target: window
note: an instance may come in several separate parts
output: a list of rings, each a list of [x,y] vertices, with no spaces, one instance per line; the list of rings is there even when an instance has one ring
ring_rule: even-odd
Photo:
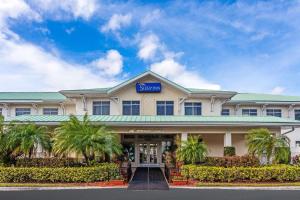
[[[281,117],[282,116],[281,109],[267,109],[266,112],[267,116],[272,116]]]
[[[2,108],[0,108],[0,117],[2,114]]]
[[[245,116],[257,116],[257,109],[242,109],[242,115]]]
[[[140,101],[123,101],[123,115],[140,115]]]
[[[221,114],[223,116],[229,116],[230,114],[230,110],[228,109],[222,109]]]
[[[43,115],[58,115],[58,108],[44,108],[43,111]]]
[[[30,115],[31,113],[31,109],[29,108],[16,108],[15,113],[16,116],[25,115]]]
[[[110,101],[94,101],[93,104],[93,115],[110,115]]]
[[[174,102],[172,101],[157,101],[157,115],[173,115],[174,113]]]
[[[295,120],[300,120],[300,109],[296,109],[295,111],[294,109],[295,115]]]
[[[296,148],[300,148],[300,141],[295,141],[295,146]]]
[[[201,115],[202,113],[201,103],[199,102],[186,102],[184,103],[185,115]]]

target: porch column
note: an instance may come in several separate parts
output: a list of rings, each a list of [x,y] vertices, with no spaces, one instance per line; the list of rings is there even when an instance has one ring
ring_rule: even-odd
[[[188,135],[188,133],[184,132],[185,133],[181,133],[181,142],[186,141],[187,141]]]
[[[232,145],[232,136],[231,132],[226,132],[224,136],[224,147],[231,147]]]

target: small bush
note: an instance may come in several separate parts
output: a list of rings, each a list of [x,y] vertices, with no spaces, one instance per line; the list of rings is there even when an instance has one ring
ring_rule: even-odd
[[[258,167],[232,167],[228,168],[222,167],[214,167],[202,166],[190,165],[186,165],[182,167],[182,175],[187,178],[190,178],[201,181],[214,182],[232,182],[236,181],[240,182],[241,181],[256,182],[277,181],[281,182],[286,181],[300,181],[300,167],[285,165],[281,165]]]
[[[289,164],[291,160],[291,154],[290,147],[276,147],[275,150],[275,157],[274,164]]]
[[[55,157],[51,158],[30,158],[32,159],[26,158],[20,158],[16,160],[16,166],[19,167],[75,167],[82,166],[82,165],[77,159],[69,158],[58,158]]]
[[[230,146],[226,146],[228,147],[224,147],[224,156],[235,156],[236,155],[235,148],[236,147]]]
[[[230,157],[207,157],[205,162],[201,165],[210,166],[229,167],[248,167],[259,166],[260,163],[258,158],[257,158],[253,156],[234,156]]]
[[[69,167],[55,168],[51,168],[41,167],[43,168],[35,167],[26,168],[20,167],[0,167],[0,182],[5,183],[24,183],[28,182],[35,183],[54,183],[58,182],[63,183],[88,182],[103,181],[113,179],[118,176],[120,176],[119,169],[118,165],[110,163],[106,163],[93,167]]]

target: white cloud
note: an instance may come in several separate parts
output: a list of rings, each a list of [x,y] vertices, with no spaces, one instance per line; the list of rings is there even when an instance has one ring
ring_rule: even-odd
[[[68,17],[68,14],[75,18],[81,18],[85,20],[91,19],[89,18],[92,17],[99,6],[97,0],[33,0],[29,2],[33,7],[37,7],[37,10],[41,11],[45,15],[49,14],[54,18],[64,18]]]
[[[65,32],[68,34],[70,34],[75,31],[75,27],[73,27],[65,29]]]
[[[145,61],[150,61],[161,60],[161,61],[150,64],[150,70],[151,70],[169,79],[186,87],[196,87],[208,89],[216,89],[216,90],[220,89],[220,85],[214,84],[209,82],[200,76],[197,72],[188,70],[186,66],[181,64],[176,61],[176,58],[180,57],[183,53],[181,52],[177,53],[169,50],[164,44],[160,42],[159,38],[154,34],[152,33],[145,36],[140,40],[139,45],[138,57]]]
[[[149,34],[142,38],[139,44],[139,46],[138,57],[143,60],[150,60],[154,58],[156,53],[157,53],[157,50],[162,47],[162,46],[159,41],[159,38],[154,34]]]
[[[112,69],[112,75],[108,77],[106,71],[104,71],[109,69],[104,68],[101,70],[91,68],[90,64],[85,65],[68,62],[59,57],[59,55],[46,51],[38,46],[22,40],[19,35],[10,30],[8,25],[7,20],[12,19],[16,19],[24,16],[25,19],[40,20],[39,15],[30,8],[30,6],[23,1],[19,0],[7,0],[0,3],[0,23],[1,21],[0,34],[0,91],[45,91],[65,89],[101,87],[111,86],[117,84],[120,80],[114,76],[119,74],[116,72],[121,72],[122,64],[118,65],[116,60]],[[105,59],[117,59],[119,55],[114,51],[110,51]],[[120,68],[115,69],[116,66]]]
[[[109,20],[106,24],[101,27],[101,31],[103,32],[107,32],[111,31],[114,32],[119,30],[123,27],[130,25],[132,19],[132,15],[130,14],[123,15],[121,14],[114,14]]]
[[[111,86],[117,83],[119,81],[113,77],[107,77],[106,73],[96,71],[92,71],[92,69],[84,65],[75,64],[67,62],[52,54],[36,46],[26,42],[21,41],[9,40],[2,38],[0,40],[1,45],[0,48],[0,69],[1,73],[0,78],[0,91],[31,90],[55,90],[66,89],[83,88],[100,87]]]
[[[275,95],[282,94],[285,90],[285,88],[280,86],[276,86],[278,87],[274,87],[271,92],[271,94],[277,94]]]
[[[195,88],[212,89],[216,90],[220,89],[220,85],[215,84],[211,83],[199,76],[197,72],[193,71],[188,71],[186,67],[187,66],[182,65],[171,58],[166,58],[160,62],[154,63],[150,66],[150,69],[155,72],[177,83],[182,85],[182,86]]]
[[[154,21],[158,20],[161,16],[161,11],[158,9],[156,9],[152,11],[144,16],[141,20],[141,25],[144,26],[145,26]]]
[[[111,76],[117,75],[121,73],[122,72],[123,64],[123,59],[121,54],[116,50],[109,50],[104,58],[99,58],[101,59],[95,60],[92,64],[92,65],[98,68],[105,74]]]
[[[6,24],[8,19],[15,19],[21,16],[22,16],[27,19],[31,19],[40,20],[40,18],[39,14],[32,10],[28,4],[27,4],[22,0],[1,0],[0,7],[0,27],[1,29],[6,28],[7,24]]]

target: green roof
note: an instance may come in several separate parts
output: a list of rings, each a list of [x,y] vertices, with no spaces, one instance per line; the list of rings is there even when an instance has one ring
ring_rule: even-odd
[[[236,92],[224,90],[213,90],[207,89],[191,88],[185,88],[187,89],[192,93],[236,93]]]
[[[92,122],[97,122],[106,124],[121,125],[131,125],[142,124],[149,125],[153,124],[160,125],[158,124],[183,125],[203,125],[218,124],[216,125],[225,124],[237,124],[242,125],[249,124],[256,124],[279,125],[300,125],[300,121],[270,116],[257,117],[241,116],[147,116],[124,116],[120,115],[116,116],[94,115],[90,115],[89,118]],[[7,121],[17,120],[18,121],[24,121],[44,123],[57,122],[57,123],[69,120],[69,116],[65,115],[23,115],[12,118],[8,118]],[[83,116],[81,114],[78,118],[82,120]]]
[[[266,94],[248,93],[239,93],[232,97],[232,99],[228,102],[300,102],[300,96],[290,96],[278,95]]]
[[[58,92],[0,92],[0,101],[62,101],[66,99],[66,97]]]
[[[66,90],[62,90],[59,92],[65,93],[63,92],[70,93],[80,93],[78,94],[85,93],[108,93],[106,92],[112,88],[92,88],[90,89],[82,89]]]

